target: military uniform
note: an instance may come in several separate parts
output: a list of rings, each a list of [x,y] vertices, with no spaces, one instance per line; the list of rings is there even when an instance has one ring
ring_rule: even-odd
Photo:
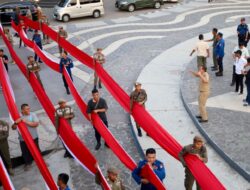
[[[101,64],[101,67],[105,62],[105,58],[104,54],[100,52],[96,52],[93,56],[93,57],[96,65],[97,62]],[[96,88],[97,84],[99,84],[99,88],[103,87],[101,85],[101,81],[97,74],[96,73],[95,71],[94,78],[94,88]]]
[[[210,92],[209,77],[208,73],[206,72],[204,72],[203,75],[208,81],[207,83],[203,82],[201,78],[200,80],[199,89],[200,92],[198,101],[199,105],[199,109],[202,120],[208,120],[208,117],[206,109],[206,102],[208,98]]]
[[[9,150],[8,139],[7,141],[9,134],[9,126],[7,122],[0,120],[0,156],[2,157],[5,164],[8,170],[11,168],[12,168],[11,160]]]
[[[44,88],[41,80],[40,77],[39,71],[41,70],[40,65],[40,63],[35,61],[33,62],[28,62],[27,67],[28,76],[31,74],[29,73],[34,73],[37,78],[39,82],[42,87],[43,88]]]
[[[141,190],[157,190],[154,185],[150,183],[146,184],[142,184],[141,181],[142,177],[141,179],[140,174],[143,168],[147,163],[147,160],[143,160],[141,161],[140,161],[137,167],[137,168],[134,169],[132,173],[132,176],[137,183],[137,184],[141,184]],[[163,181],[164,177],[165,179],[166,173],[165,175],[165,170],[164,166],[162,162],[158,160],[157,160],[151,165],[153,166],[153,170],[160,180]]]
[[[58,34],[58,38],[59,36],[65,39],[68,37],[68,33],[63,29],[61,30],[59,30]],[[63,51],[63,49],[59,44],[58,46],[60,55]],[[57,41],[58,41],[58,40],[57,39]]]
[[[212,43],[213,51],[212,49],[213,53],[213,60],[214,68],[217,69],[218,69],[218,65],[216,55],[216,45],[218,41],[217,42],[216,35],[214,35],[213,38],[213,45]]]
[[[185,168],[185,181],[184,183],[186,190],[192,190],[193,184],[195,179],[191,172],[186,166],[185,160],[184,160],[183,156],[186,154],[198,154],[202,159],[203,157],[203,162],[206,163],[208,162],[207,154],[207,150],[205,146],[202,146],[201,149],[195,149],[193,148],[193,144],[192,144],[184,147],[179,154],[179,158]],[[201,189],[198,183],[196,181],[197,190],[199,190]]]
[[[111,189],[112,190],[125,190],[125,186],[123,185],[122,181],[118,176],[117,179],[114,181],[110,180],[108,176],[105,177],[105,178],[108,184]],[[101,174],[97,173],[95,179],[96,183],[100,185],[101,183],[100,175]]]
[[[138,102],[143,102],[142,106],[145,108],[145,103],[147,100],[147,95],[145,90],[143,89],[142,89],[139,91],[135,90],[131,93],[130,98],[130,110],[132,111],[133,106],[134,102],[140,103]],[[141,136],[141,131],[140,127],[138,123],[136,123],[136,126],[138,131],[138,135]]]

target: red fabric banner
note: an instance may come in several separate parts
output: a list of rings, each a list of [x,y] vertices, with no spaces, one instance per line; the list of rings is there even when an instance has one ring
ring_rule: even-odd
[[[96,167],[97,162],[93,155],[91,153],[81,141],[75,134],[71,127],[65,119],[61,119],[60,125],[58,131],[60,136],[65,144],[71,151],[71,152],[75,158],[79,161],[82,166],[86,166],[90,172],[96,174],[94,173],[100,172],[102,185],[105,190],[110,190],[110,189],[106,180],[102,174]],[[52,122],[54,124],[55,120],[54,117],[55,109],[52,103],[42,87],[33,73],[32,72],[28,80],[32,88],[41,104]],[[5,43],[9,50],[10,54],[15,62],[26,78],[26,72],[27,74],[26,68],[25,66],[17,55],[12,47],[9,42],[3,34],[2,28],[1,27],[0,31],[3,37],[3,39]]]
[[[5,190],[15,190],[15,189],[11,181],[7,171],[4,165],[2,158],[0,156],[0,180],[4,189]]]
[[[25,124],[26,123],[20,122],[18,125],[18,130],[22,136],[34,159],[41,173],[49,188],[53,190],[57,190],[57,187],[40,153],[40,152],[34,142],[31,135],[28,130]],[[8,77],[7,72],[4,67],[3,64],[2,59],[0,59],[0,79],[3,91],[3,94],[8,108],[13,119],[16,120],[21,117],[20,116],[18,110],[18,109],[15,104],[14,98],[12,95],[12,87],[11,87],[9,82],[8,81]]]
[[[132,159],[117,141],[109,130],[98,116],[97,114],[92,114],[93,122],[93,124],[98,131],[104,139],[111,149],[117,156],[125,166],[131,170],[135,169],[136,165],[134,161]],[[40,49],[35,43],[29,40],[23,31],[20,31],[19,34],[25,44],[34,50],[37,55],[50,67],[54,70],[58,72],[59,72],[59,63],[58,65],[59,60],[56,61],[51,59],[42,51]],[[87,113],[86,115],[87,106],[76,89],[68,73],[64,67],[63,73],[66,79],[72,94],[80,110],[87,120],[89,120]],[[151,168],[147,168],[147,171],[151,177],[149,179],[150,182],[156,186],[158,190],[162,190],[166,189],[162,183],[159,179],[155,174]]]
[[[52,39],[57,42],[60,46],[85,65],[95,70],[97,74],[101,79],[104,84],[108,90],[121,106],[127,111],[129,111],[129,97],[126,93],[112,78],[98,63],[94,68],[94,64],[93,58],[82,51],[66,40],[60,37],[57,32],[56,32],[46,25],[45,24],[32,21],[25,17],[23,17],[25,23],[30,27],[35,29],[40,30],[47,35]],[[137,104],[136,103],[132,111],[132,115],[134,118],[147,133],[164,149],[175,158],[178,159],[178,154],[182,148],[180,144],[148,113],[145,109]],[[209,168],[196,157],[192,155],[187,155],[185,158],[188,167],[203,190],[224,190],[225,188],[223,185],[209,169]]]

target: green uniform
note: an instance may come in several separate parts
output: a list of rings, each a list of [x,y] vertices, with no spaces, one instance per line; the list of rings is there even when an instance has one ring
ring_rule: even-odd
[[[96,52],[93,56],[93,58],[96,64],[96,61],[102,65],[105,63],[105,58],[104,54],[103,54],[100,52]],[[100,88],[101,84],[101,81],[97,74],[96,73],[95,71],[94,78],[94,82],[95,88],[98,83]]]
[[[12,168],[11,160],[9,150],[8,139],[7,141],[9,134],[9,126],[7,122],[0,120],[0,155],[3,159],[3,160],[7,167],[7,169]]]
[[[28,75],[28,77],[30,73],[34,73],[38,80],[41,86],[43,87],[43,86],[42,82],[40,78],[39,71],[41,70],[40,63],[35,61],[31,62],[28,62],[27,67]]]
[[[192,190],[193,185],[195,180],[194,177],[191,172],[186,166],[186,164],[184,158],[183,158],[185,154],[197,154],[202,158],[204,163],[206,163],[208,162],[207,151],[206,147],[204,146],[201,147],[201,149],[195,149],[193,148],[193,144],[192,144],[184,147],[179,154],[179,158],[181,162],[185,168],[185,181],[184,183],[186,190]],[[198,183],[196,181],[197,190],[199,190],[201,189]]]
[[[115,181],[111,181],[107,175],[106,178],[105,176],[107,182],[111,189],[112,190],[125,190],[125,187],[122,182],[120,178],[118,176],[117,179]],[[100,185],[101,183],[100,178],[100,174],[97,174],[95,178],[96,183]]]
[[[59,36],[65,39],[68,37],[68,33],[63,29],[61,30],[59,30],[58,34],[58,38]],[[60,55],[63,51],[63,48],[62,47],[58,45]],[[58,41],[58,40],[57,39],[57,41]]]
[[[216,35],[214,35],[213,40],[213,45],[212,43],[213,51],[213,63],[215,68],[218,68],[218,65],[216,55],[215,49],[218,41],[217,42]]]
[[[143,89],[142,89],[139,91],[135,90],[131,93],[130,98],[130,109],[132,110],[134,102],[138,102],[137,103],[141,102],[143,103],[142,106],[145,107],[145,103],[147,100],[147,95],[145,90]],[[136,123],[137,128],[140,128],[140,126]]]
[[[56,109],[55,114],[55,123],[57,130],[59,126],[59,121],[60,117],[63,117],[64,118],[71,115],[73,116],[72,118],[68,119],[67,120],[71,127],[71,120],[74,116],[74,112],[72,108],[70,106],[66,105],[65,108],[60,108],[60,107]]]

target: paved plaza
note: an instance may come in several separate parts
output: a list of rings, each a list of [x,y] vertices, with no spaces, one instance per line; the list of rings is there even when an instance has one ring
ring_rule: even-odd
[[[148,101],[145,107],[150,113],[181,145],[190,144],[194,136],[200,133],[191,117],[198,114],[197,99],[197,87],[198,81],[190,75],[188,71],[196,69],[196,57],[189,56],[201,32],[208,39],[212,38],[211,30],[214,26],[224,33],[226,44],[225,71],[224,76],[218,79],[210,69],[212,62],[211,57],[208,61],[209,72],[211,79],[211,94],[208,101],[209,122],[200,126],[214,143],[236,164],[247,174],[250,175],[249,149],[250,141],[250,121],[249,117],[250,109],[242,106],[242,99],[245,97],[234,94],[234,87],[230,87],[232,71],[232,62],[231,53],[237,42],[236,29],[241,17],[245,16],[248,24],[250,19],[249,9],[250,5],[250,0],[217,0],[209,5],[206,0],[184,0],[177,4],[167,3],[161,10],[142,10],[132,14],[125,12],[112,12],[113,8],[109,8],[112,14],[99,19],[77,19],[67,23],[52,21],[50,26],[56,30],[61,25],[65,27],[69,34],[69,41],[76,46],[90,55],[99,47],[103,47],[106,58],[105,69],[122,88],[129,94],[133,89],[133,82],[140,81],[148,94]],[[63,158],[64,150],[54,128],[26,80],[21,74],[16,65],[9,64],[9,75],[14,92],[18,109],[25,102],[31,105],[31,109],[38,114],[40,120],[39,133],[41,150],[54,150],[44,157],[55,180],[59,172],[65,172],[70,174],[70,187],[75,190],[92,190],[101,188],[95,184],[95,179],[74,160]],[[137,137],[133,118],[121,108],[104,86],[100,91],[102,97],[106,99],[109,107],[108,112],[109,129],[122,146],[136,162],[143,158],[142,152],[151,147],[156,148],[158,157],[165,165],[167,176],[164,183],[168,189],[183,190],[184,172],[182,165],[167,153],[149,137],[143,133],[143,137]],[[127,189],[132,190],[141,189],[131,177],[131,173],[108,148],[102,146],[98,152],[94,150],[95,144],[94,131],[91,125],[81,114],[72,97],[67,95],[60,75],[43,64],[40,75],[48,95],[55,106],[59,98],[64,98],[76,110],[76,116],[73,121],[73,128],[76,133],[97,159],[104,174],[109,166],[117,167]],[[208,166],[228,190],[250,190],[250,183],[215,151],[213,146],[207,143],[209,159]],[[15,176],[11,178],[14,185],[17,190],[27,187],[32,190],[46,189],[45,184],[34,162],[30,171],[24,172],[22,166],[15,168]],[[93,87],[93,71],[73,59],[75,66],[73,70],[74,84],[85,101],[91,98],[91,91]],[[11,157],[19,157],[21,153],[16,131],[11,131],[9,138]],[[15,50],[24,62],[27,63],[27,55],[33,55],[32,51],[26,47],[18,48],[19,38],[15,38]],[[9,121],[9,114],[2,94],[0,94],[0,118]],[[58,46],[54,42],[44,46],[44,50],[53,56],[58,57]],[[4,49],[9,56],[8,52],[1,39],[0,47]],[[187,111],[183,103],[187,104],[191,112],[191,116]],[[45,9],[47,14],[52,14],[52,9]],[[32,33],[27,34],[30,38]],[[183,95],[184,102],[180,96]]]

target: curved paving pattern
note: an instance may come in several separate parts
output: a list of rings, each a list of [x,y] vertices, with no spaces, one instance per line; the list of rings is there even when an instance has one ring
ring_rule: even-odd
[[[126,20],[126,18],[113,21],[107,20],[94,22],[90,24],[78,24],[70,24],[66,25],[67,29],[71,34],[70,41],[90,54],[93,54],[93,48],[100,47],[104,47],[107,54],[107,61],[105,67],[111,75],[122,87],[127,93],[131,92],[134,80],[136,81],[140,73],[147,64],[164,51],[188,39],[196,37],[200,33],[206,33],[210,31],[212,27],[224,28],[227,27],[234,27],[237,23],[237,18],[231,22],[225,22],[226,19],[235,16],[236,14],[245,15],[249,14],[250,1],[232,1],[221,0],[209,5],[204,1],[186,1],[181,5],[171,8],[143,15],[133,16],[137,19]],[[192,135],[197,132],[193,127],[192,123],[189,118],[180,101],[174,98],[170,105],[165,108],[155,101],[158,99],[158,88],[154,88],[155,83],[153,76],[157,78],[161,81],[158,85],[166,91],[171,91],[178,97],[179,91],[174,81],[179,80],[185,68],[184,63],[179,65],[174,61],[168,62],[169,55],[158,60],[167,67],[166,73],[160,73],[156,70],[149,70],[147,74],[148,78],[142,83],[147,83],[146,88],[152,87],[153,91],[149,92],[151,99],[148,101],[154,106],[150,110],[152,114],[156,119],[165,124],[167,128],[183,145],[191,141],[186,138],[186,134]],[[107,99],[109,106],[108,116],[110,124],[110,129],[115,136],[132,157],[137,161],[140,159],[140,150],[137,149],[135,141],[132,134],[129,117],[124,111],[113,99],[104,88],[101,92],[103,97]],[[98,152],[93,151],[95,143],[93,131],[88,123],[78,113],[74,123],[74,128],[77,133],[92,151],[99,161],[103,171],[111,164],[118,167],[127,187],[132,190],[139,188],[131,178],[130,171],[128,171],[110,151],[103,148]],[[217,174],[221,168],[226,172],[219,176],[223,183],[227,184],[229,189],[240,189],[244,190],[248,188],[247,183],[238,174],[233,171],[210,149],[212,159],[209,164],[213,171]],[[72,178],[71,182],[75,189],[93,190],[98,188],[94,183],[94,178],[73,161],[58,160],[68,166],[68,170]],[[182,190],[183,172],[179,164],[158,148],[159,147],[150,141],[150,146],[155,146],[163,159],[167,158],[166,167],[168,171],[166,183],[168,189],[175,189]],[[46,89],[53,102],[56,103],[58,97],[61,96],[69,101],[73,100],[68,96],[66,96],[62,84],[61,78],[44,66],[41,73],[42,79],[46,85]],[[93,85],[92,78],[92,71],[76,62],[75,77],[75,84],[86,101],[90,97],[90,91]],[[26,82],[21,82],[22,78],[16,76],[11,78],[17,98],[17,102],[19,105],[26,100],[27,95],[32,93]],[[57,55],[57,47],[52,43],[44,48],[51,54]],[[181,49],[173,55],[176,57],[186,56],[185,52],[191,46],[187,46],[186,49]],[[41,107],[34,98],[28,101],[36,111]],[[14,177],[16,185],[20,185],[22,180],[24,180],[23,176],[18,175]],[[18,72],[14,65],[10,65],[10,77]],[[174,123],[173,118],[167,113],[174,113],[174,109],[176,109],[175,115],[177,120],[174,126],[168,123]],[[160,74],[172,76],[171,81],[162,80]],[[17,50],[22,56],[27,50],[22,48]],[[80,77],[77,71],[86,75],[84,79]],[[8,116],[5,110],[1,110],[1,115],[3,112],[4,118]],[[54,83],[49,82],[49,77],[55,77]],[[167,89],[164,88],[165,82],[171,86]],[[62,151],[58,151],[58,158],[62,157]],[[26,86],[25,91],[19,88],[21,85]],[[223,175],[227,172],[231,173],[230,177]],[[229,186],[231,181],[235,181],[235,185]],[[142,147],[145,148],[149,145],[141,143]],[[57,170],[53,166],[49,166],[51,170]],[[181,174],[176,177],[176,170]],[[164,121],[160,121],[161,117],[165,117]],[[43,183],[38,176],[37,181]],[[162,111],[159,117],[157,111]],[[175,64],[178,68],[172,68]],[[163,93],[163,97],[169,96]],[[55,178],[57,172],[53,172]],[[25,55],[22,60],[26,60]],[[140,17],[140,21],[136,20]],[[91,78],[90,82],[87,78]],[[14,142],[16,138],[12,138]],[[43,148],[47,148],[44,144]]]

